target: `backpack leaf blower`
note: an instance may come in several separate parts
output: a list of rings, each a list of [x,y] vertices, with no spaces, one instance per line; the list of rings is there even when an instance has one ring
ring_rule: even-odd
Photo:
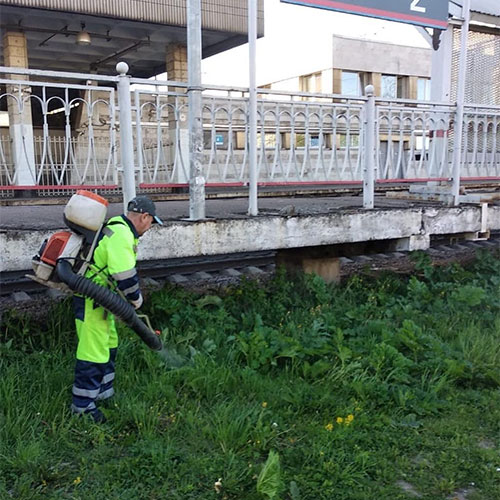
[[[162,342],[154,330],[140,319],[132,305],[119,295],[107,288],[97,284],[84,275],[89,266],[105,220],[108,202],[103,198],[91,192],[79,189],[70,199],[64,210],[64,220],[70,231],[59,231],[43,242],[37,255],[32,258],[32,265],[35,275],[26,275],[40,284],[66,292],[77,293],[92,299],[124,322],[153,350],[162,350]]]

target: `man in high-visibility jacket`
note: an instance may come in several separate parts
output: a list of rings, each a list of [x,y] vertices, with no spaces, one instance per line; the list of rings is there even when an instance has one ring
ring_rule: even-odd
[[[98,423],[106,421],[104,415],[96,406],[96,401],[107,399],[114,395],[113,382],[115,375],[115,362],[118,340],[114,316],[91,299],[75,295],[74,300],[75,321],[78,338],[74,383],[72,391],[72,412],[79,415],[88,414]],[[126,214],[111,218],[101,232],[100,238],[93,255],[93,262],[85,276],[102,286],[110,287],[118,291],[137,309],[142,305],[143,301],[136,269],[137,246],[139,238],[155,223],[162,224],[161,220],[157,217],[154,203],[147,196],[138,196],[129,202]]]

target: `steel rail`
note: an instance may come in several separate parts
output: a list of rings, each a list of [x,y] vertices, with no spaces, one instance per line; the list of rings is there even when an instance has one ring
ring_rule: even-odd
[[[176,274],[191,275],[201,271],[219,273],[226,269],[242,269],[252,266],[259,268],[274,264],[276,252],[272,251],[263,251],[259,252],[249,252],[234,254],[175,259],[143,261],[138,262],[138,272],[141,278],[165,279]],[[49,289],[26,277],[26,274],[33,274],[31,270],[0,272],[0,296],[5,296],[17,292],[37,293]]]

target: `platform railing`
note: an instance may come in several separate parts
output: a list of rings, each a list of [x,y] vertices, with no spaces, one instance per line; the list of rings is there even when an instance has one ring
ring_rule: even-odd
[[[373,175],[377,182],[401,182],[450,179],[454,142],[455,106],[446,103],[375,99],[374,121],[367,120],[367,98],[258,89],[257,138],[257,158],[259,184],[362,184],[365,177],[368,155],[366,151],[367,128],[374,132]],[[70,191],[83,185],[95,189],[120,191],[123,175],[120,130],[120,110],[116,89],[119,77],[4,68],[0,68],[0,163],[0,194],[13,197],[16,192]],[[187,84],[180,82],[137,79],[131,78],[131,91],[133,162],[137,190],[160,191],[189,185],[189,146]],[[207,186],[248,186],[248,89],[206,85],[203,92],[204,173]],[[462,177],[500,180],[500,107],[469,106],[465,107],[462,165]]]

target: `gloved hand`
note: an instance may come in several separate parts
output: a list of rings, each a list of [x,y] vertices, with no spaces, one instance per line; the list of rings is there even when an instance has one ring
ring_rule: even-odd
[[[135,309],[136,309],[140,308],[143,303],[143,298],[142,294],[141,294],[138,299],[130,301],[130,302]]]

